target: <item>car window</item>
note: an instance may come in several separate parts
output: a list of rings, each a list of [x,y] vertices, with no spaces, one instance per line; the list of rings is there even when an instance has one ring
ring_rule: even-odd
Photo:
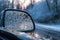
[[[60,22],[60,0],[26,0],[28,1],[24,0],[0,0],[0,12],[5,9],[7,8],[18,9],[26,11],[29,13],[30,13],[30,14],[34,20],[35,22],[45,24],[59,24]],[[1,15],[1,14],[0,13],[0,15]]]
[[[46,40],[45,37],[50,39],[50,40],[57,40],[57,39],[54,39],[54,37],[59,39],[59,33],[60,33],[60,0],[0,0],[0,27],[2,25],[2,18],[3,18],[3,14],[2,11],[4,11],[4,9],[7,9],[10,8],[10,9],[19,9],[19,10],[22,10],[28,12],[32,17],[35,24],[35,31],[30,33],[32,33],[32,36],[34,36],[32,38],[35,37],[34,39],[36,40],[38,40],[38,39],[40,40],[39,38],[42,38],[43,35],[44,35],[43,39],[41,39],[41,40],[44,40],[44,39]],[[7,31],[13,33],[13,34],[23,34],[19,32],[16,32],[16,31],[7,30],[8,28],[10,29],[9,27],[7,28],[5,27],[5,28],[2,27],[2,28],[0,28],[0,29],[5,30],[6,29]],[[24,35],[22,37],[25,36],[26,37],[26,35]],[[30,37],[31,38],[30,36],[27,36],[27,37]],[[8,22],[9,20],[7,21]],[[11,17],[12,17],[13,15]],[[40,34],[40,33],[42,33]],[[41,34],[43,34],[41,35]],[[53,34],[55,34],[53,35]],[[6,16],[7,17],[7,16]],[[11,21],[11,20],[10,21]],[[14,20],[13,21],[14,21]],[[10,22],[9,22],[10,23]],[[8,24],[8,23],[7,23]],[[17,24],[17,23],[16,24]],[[56,33],[57,32],[57,33]],[[50,37],[51,36],[51,37]],[[57,37],[58,36],[58,37]],[[36,39],[37,38],[37,39]]]

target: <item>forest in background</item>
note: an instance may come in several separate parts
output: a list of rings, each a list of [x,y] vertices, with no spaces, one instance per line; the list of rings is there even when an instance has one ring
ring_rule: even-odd
[[[26,8],[24,10],[26,10],[27,12],[30,13],[31,16],[32,16],[32,18],[37,22],[39,22],[39,23],[60,23],[60,0],[29,0],[29,1],[27,1],[28,3],[27,5],[24,3],[26,6],[25,6]],[[21,9],[21,5],[20,4],[21,2],[19,0],[0,0],[0,13],[3,10],[7,8]],[[23,1],[26,2],[26,0],[21,0]],[[28,4],[30,4],[28,5]],[[38,20],[38,21],[37,21]]]

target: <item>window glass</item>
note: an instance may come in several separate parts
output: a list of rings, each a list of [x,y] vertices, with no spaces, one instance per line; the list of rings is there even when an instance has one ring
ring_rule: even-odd
[[[60,8],[59,5],[60,7],[60,0],[0,0],[0,12],[5,9],[8,8],[18,9],[27,11],[29,14],[30,12],[30,14],[34,20],[35,22],[47,24],[59,24],[60,23],[59,19],[60,21],[60,10],[59,12]],[[1,15],[1,14],[0,13],[0,15]]]

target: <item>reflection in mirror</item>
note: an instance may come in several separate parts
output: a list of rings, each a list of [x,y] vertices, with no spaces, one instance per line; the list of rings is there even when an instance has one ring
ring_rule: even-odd
[[[34,28],[33,23],[29,15],[23,12],[15,11],[6,11],[5,16],[5,26],[7,29],[7,30],[20,31],[24,31],[33,30]]]

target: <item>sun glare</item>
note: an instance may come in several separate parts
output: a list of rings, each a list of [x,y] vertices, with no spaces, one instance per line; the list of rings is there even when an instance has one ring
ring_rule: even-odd
[[[42,0],[35,0],[36,4],[38,2],[42,2]]]
[[[12,3],[12,0],[7,0],[11,2],[9,3]]]

